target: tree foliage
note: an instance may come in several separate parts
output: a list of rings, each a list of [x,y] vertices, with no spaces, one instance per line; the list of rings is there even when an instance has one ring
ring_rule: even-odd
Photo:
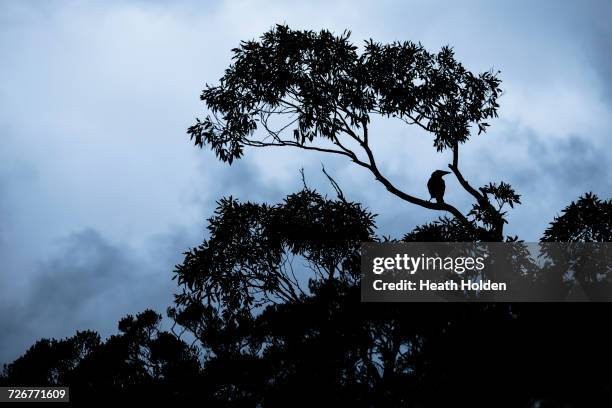
[[[10,364],[5,365],[0,379],[0,383],[15,386],[70,386],[71,401],[114,400],[120,399],[138,401],[191,399],[194,395],[194,383],[199,382],[200,368],[197,349],[188,345],[170,333],[159,329],[161,316],[151,310],[146,310],[136,316],[128,315],[118,323],[120,333],[102,341],[97,333],[90,331],[77,332],[75,336],[60,340],[50,339],[40,339],[22,356]]]
[[[571,203],[562,210],[562,215],[555,217],[540,239],[544,242],[612,242],[612,200],[600,200],[594,193],[586,193],[576,201]]]
[[[423,406],[474,405],[475,401],[494,406],[531,407],[534,401],[547,401],[555,406],[588,406],[612,398],[607,377],[597,372],[612,363],[609,351],[610,333],[594,323],[604,320],[609,310],[586,305],[576,309],[507,304],[369,304],[360,302],[358,245],[362,239],[382,240],[375,235],[374,215],[342,196],[332,200],[306,188],[274,205],[242,203],[233,198],[222,199],[208,224],[209,236],[202,245],[187,253],[175,272],[182,291],[169,315],[182,330],[179,335],[159,330],[160,316],[151,310],[120,320],[119,333],[103,342],[94,332],[80,332],[70,339],[39,341],[20,358],[5,367],[0,384],[69,385],[76,401],[109,398],[185,401],[195,399],[208,406],[255,406],[278,407],[290,405],[350,404],[360,406]],[[457,220],[444,219],[417,227],[404,236],[405,241],[450,241],[471,237]],[[291,276],[289,262],[295,267],[294,297],[286,298],[280,284]],[[602,210],[592,206],[589,218],[597,218]],[[182,338],[193,338],[197,347],[188,346]],[[582,225],[566,231],[576,237]],[[320,255],[325,248],[330,248],[331,258]],[[566,224],[557,218],[550,228]],[[477,394],[470,392],[475,382],[479,385]]]
[[[279,25],[263,35],[259,41],[245,41],[233,50],[233,61],[216,87],[208,84],[200,96],[211,112],[188,129],[188,133],[196,145],[210,147],[221,161],[231,163],[243,155],[245,146],[261,147],[288,146],[342,156],[371,172],[388,191],[405,201],[430,209],[449,212],[475,234],[479,234],[483,240],[503,240],[503,214],[490,203],[488,192],[503,200],[505,183],[489,191],[479,191],[469,184],[459,169],[459,146],[468,140],[474,127],[482,134],[489,125],[488,120],[497,116],[501,80],[491,71],[474,74],[457,61],[451,48],[445,46],[437,53],[430,53],[422,45],[407,41],[383,44],[370,40],[366,42],[362,53],[351,41],[349,31],[337,36],[326,30],[320,32],[291,30],[288,26]],[[397,119],[426,131],[433,136],[433,145],[437,151],[451,150],[454,158],[449,166],[461,185],[476,201],[475,207],[467,216],[451,204],[443,202],[435,203],[415,196],[399,188],[384,175],[372,149],[371,138],[383,136],[369,134],[370,123],[373,116]],[[519,202],[516,196],[508,202],[512,206]]]
[[[259,125],[267,129],[273,116],[291,114],[295,117],[285,125],[293,136],[293,143],[303,146],[317,138],[324,138],[336,143],[351,126],[358,129],[367,125],[374,114],[397,118],[422,127],[434,135],[433,145],[439,150],[449,149],[468,140],[471,126],[476,125],[481,133],[489,125],[486,120],[497,116],[500,80],[491,72],[475,74],[467,70],[455,59],[453,49],[444,46],[439,53],[429,53],[422,45],[406,41],[383,45],[372,40],[366,42],[363,53],[359,54],[356,46],[349,41],[349,31],[337,36],[330,32],[296,31],[280,25],[262,36],[261,41],[246,41],[233,50],[233,62],[224,75],[219,86],[207,86],[201,97],[213,113],[189,129],[189,133],[197,145],[209,144],[221,160],[230,162],[242,156],[244,145],[266,145],[265,141],[258,141],[252,137]]]

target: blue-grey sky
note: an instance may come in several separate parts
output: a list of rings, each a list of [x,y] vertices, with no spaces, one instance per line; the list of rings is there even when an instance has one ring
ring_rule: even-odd
[[[349,30],[358,46],[366,39],[420,41],[433,52],[446,44],[454,46],[457,58],[473,71],[500,69],[503,82],[500,115],[487,134],[473,138],[462,152],[463,173],[476,185],[503,180],[512,183],[522,196],[523,205],[510,214],[508,232],[527,240],[537,240],[549,221],[566,204],[588,190],[608,199],[612,194],[612,25],[612,4],[608,1],[461,1],[223,1],[216,2],[110,1],[14,1],[0,1],[0,363],[15,358],[39,337],[64,337],[87,327],[110,335],[120,317],[150,307],[162,312],[171,304],[175,284],[170,279],[173,266],[181,260],[183,251],[202,242],[206,220],[220,196],[231,194],[244,200],[276,202],[300,187],[299,167],[304,167],[309,185],[331,191],[320,171],[321,162],[331,171],[349,198],[366,204],[378,217],[379,232],[396,236],[441,214],[401,203],[374,182],[370,174],[339,159],[293,150],[251,150],[232,167],[219,163],[210,151],[193,149],[184,131],[204,109],[198,97],[205,83],[215,83],[230,60],[230,50],[242,40],[255,38],[278,22],[295,28]],[[371,132],[382,169],[396,184],[412,194],[427,197],[425,182],[434,169],[447,167],[449,155],[436,153],[429,137],[397,122],[376,121]],[[466,211],[470,200],[452,180],[447,187],[447,199]]]

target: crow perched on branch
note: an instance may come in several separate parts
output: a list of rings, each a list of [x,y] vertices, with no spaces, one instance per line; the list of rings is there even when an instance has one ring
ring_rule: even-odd
[[[427,184],[428,190],[431,196],[430,200],[435,198],[437,203],[443,203],[444,201],[443,197],[445,190],[445,183],[442,177],[447,174],[450,174],[450,171],[436,170],[432,174]]]

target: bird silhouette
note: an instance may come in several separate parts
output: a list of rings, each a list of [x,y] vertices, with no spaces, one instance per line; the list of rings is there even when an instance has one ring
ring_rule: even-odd
[[[444,201],[443,197],[445,190],[445,183],[442,177],[447,174],[450,174],[450,171],[436,170],[432,174],[427,184],[428,189],[431,197],[430,200],[435,198],[437,203],[443,203]]]

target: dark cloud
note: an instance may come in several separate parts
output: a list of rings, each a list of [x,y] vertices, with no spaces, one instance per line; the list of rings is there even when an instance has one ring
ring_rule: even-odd
[[[594,34],[591,38],[592,43],[592,47],[587,48],[592,59],[594,68],[598,74],[603,86],[602,93],[611,107],[612,110],[612,58],[609,57],[612,53],[612,29],[609,24],[612,19],[612,13],[610,13],[605,26],[599,26],[599,29],[595,30]]]
[[[600,80],[602,87],[601,92],[612,109],[612,58],[609,57],[612,53],[612,25],[609,24],[612,19],[612,3],[605,0],[596,0],[591,3],[591,7],[582,7],[587,16],[582,22],[579,40],[583,51],[588,57],[592,65]]]
[[[591,191],[606,197],[612,190],[612,180],[605,175],[610,174],[610,156],[608,151],[596,147],[594,143],[586,139],[573,135],[566,139],[545,143],[535,138],[531,138],[529,145],[529,154],[533,161],[539,164],[540,171],[538,173],[544,176],[546,180],[533,180],[527,185],[533,190],[537,190],[539,184],[543,182],[550,183],[561,191],[566,191],[575,196],[576,192],[584,192]]]
[[[0,330],[3,346],[0,350],[0,362],[12,359],[24,351],[24,347],[42,337],[64,337],[73,334],[75,330],[95,329],[105,336],[114,332],[119,318],[128,313],[136,313],[146,308],[153,308],[163,313],[171,303],[176,283],[170,279],[173,266],[180,261],[181,253],[196,239],[183,231],[178,231],[155,237],[144,252],[119,243],[112,243],[95,230],[86,229],[60,240],[58,251],[49,259],[39,263],[35,269],[29,272],[31,280],[27,290],[17,299],[8,304],[0,301],[3,312],[0,316]]]

